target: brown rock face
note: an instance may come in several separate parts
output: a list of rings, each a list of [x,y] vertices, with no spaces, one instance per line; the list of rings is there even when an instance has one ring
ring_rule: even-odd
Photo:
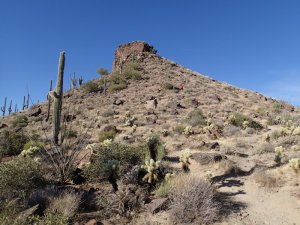
[[[124,64],[128,62],[140,60],[144,52],[145,53],[156,54],[156,51],[153,46],[152,46],[145,42],[140,41],[136,41],[134,42],[129,43],[122,45],[121,45],[117,48],[115,52],[115,56],[113,64],[113,71],[122,71]]]

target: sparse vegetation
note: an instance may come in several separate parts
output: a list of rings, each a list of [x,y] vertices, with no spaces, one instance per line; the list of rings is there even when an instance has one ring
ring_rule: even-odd
[[[0,165],[0,198],[9,199],[18,197],[24,199],[30,192],[30,191],[45,184],[45,181],[42,175],[42,172],[40,168],[40,165],[33,160],[29,158],[25,158],[19,157],[21,158],[16,158],[8,162],[2,163]]]
[[[18,115],[12,123],[12,126],[15,127],[26,127],[28,124],[28,118],[24,115],[20,115],[19,117]]]
[[[109,131],[101,131],[99,134],[98,138],[99,142],[102,142],[108,139],[112,139],[113,140],[117,134],[116,131],[112,130],[107,130]]]
[[[0,134],[0,154],[4,156],[10,156],[17,155],[21,153],[23,149],[23,146],[28,142],[29,138],[22,132],[20,132],[4,131],[4,132]]]
[[[89,81],[83,84],[81,87],[85,93],[92,93],[101,92],[102,90],[102,88],[97,81],[92,80],[90,81]]]
[[[195,110],[194,110],[190,112],[185,120],[185,122],[192,126],[202,126],[206,125],[206,121],[202,111],[203,110],[197,109]]]
[[[184,176],[180,176],[175,178],[171,188],[170,194],[171,204],[170,206],[171,210],[171,215],[174,223],[181,224],[210,224],[217,220],[219,212],[219,205],[215,199],[215,193],[211,184],[200,178],[192,175],[188,175]]]

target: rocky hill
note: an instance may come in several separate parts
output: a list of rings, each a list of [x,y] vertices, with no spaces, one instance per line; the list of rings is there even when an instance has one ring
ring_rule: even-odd
[[[180,170],[178,159],[183,149],[189,149],[192,155],[190,161],[190,174],[206,179],[208,175],[211,182],[225,201],[221,202],[221,213],[219,219],[213,220],[217,224],[300,224],[299,197],[299,175],[289,168],[288,160],[299,157],[298,147],[300,140],[297,131],[300,121],[298,109],[284,102],[273,99],[251,91],[238,88],[190,70],[158,55],[154,47],[144,42],[138,41],[119,46],[116,50],[111,74],[65,93],[63,99],[63,114],[65,119],[72,124],[72,132],[76,133],[74,139],[79,139],[82,134],[86,132],[85,141],[80,150],[80,156],[86,156],[80,162],[80,169],[91,162],[92,153],[87,145],[98,145],[106,139],[99,137],[105,131],[115,130],[114,142],[134,146],[138,146],[153,135],[158,135],[167,153],[164,159],[167,166],[175,171]],[[0,132],[9,131],[51,136],[51,116],[47,122],[47,103],[45,102],[22,112],[0,119]],[[143,210],[125,223],[137,224],[175,224],[167,208],[154,215],[148,214]],[[81,212],[82,216],[80,224],[94,218],[107,224],[122,224],[115,216],[103,219],[98,215]],[[276,155],[274,149],[283,146],[285,152],[281,162],[273,162]],[[100,184],[86,183],[81,188],[88,190],[92,187],[98,189]],[[27,119],[26,126],[19,126],[17,119],[24,115]],[[3,156],[2,161],[10,161],[12,156]],[[139,218],[148,217],[149,223]],[[281,211],[282,206],[287,207],[286,212]],[[278,203],[278,208],[273,205]],[[188,224],[194,224],[192,220]]]

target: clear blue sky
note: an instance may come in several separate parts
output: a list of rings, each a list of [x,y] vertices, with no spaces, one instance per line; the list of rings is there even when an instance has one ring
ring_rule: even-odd
[[[5,96],[20,104],[28,86],[34,102],[45,99],[51,79],[56,80],[59,51],[66,50],[66,63],[65,74],[67,79],[73,72],[83,76],[85,80],[97,78],[96,69],[100,67],[111,68],[115,48],[120,44],[136,40],[144,40],[155,46],[159,54],[178,63],[219,80],[244,88],[257,91],[276,98],[285,100],[296,105],[300,105],[300,1],[292,0],[151,0],[68,0],[0,0],[0,105],[2,105]]]

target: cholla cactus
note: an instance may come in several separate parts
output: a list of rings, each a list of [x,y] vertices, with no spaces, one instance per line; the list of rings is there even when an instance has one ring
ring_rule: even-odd
[[[292,134],[293,136],[300,135],[300,127],[298,126],[294,128],[292,132]]]
[[[21,153],[20,155],[26,157],[26,156],[30,156],[34,154],[40,150],[40,147],[36,146],[31,146],[27,149],[24,149]]]
[[[182,165],[182,169],[186,172],[190,170],[189,169],[190,161],[189,162],[191,155],[192,155],[190,150],[188,149],[186,149],[182,151],[180,155],[179,161],[180,161]]]
[[[165,173],[165,178],[164,178],[166,182],[167,182],[174,177],[176,176],[172,173],[167,173],[166,175]]]
[[[300,168],[300,159],[298,158],[293,158],[289,160],[289,166],[296,172],[298,172]]]
[[[291,127],[293,125],[293,121],[292,120],[288,120],[286,123],[287,128],[288,127]]]
[[[191,126],[186,126],[184,130],[183,134],[188,135],[189,135],[193,134],[193,131]]]
[[[206,123],[208,127],[209,126],[212,124],[212,118],[210,117],[206,119]]]
[[[137,128],[137,126],[135,125],[132,126],[132,131],[133,133],[136,132]]]
[[[281,135],[284,136],[290,136],[292,133],[292,131],[288,128],[285,127],[281,129]]]
[[[243,127],[243,129],[245,129],[249,127],[249,121],[245,120],[242,125]]]
[[[264,134],[263,137],[264,141],[269,142],[270,142],[270,134],[268,133]]]
[[[300,150],[300,146],[298,145],[293,145],[291,148],[291,150],[295,151],[299,151]]]
[[[164,137],[168,136],[169,135],[169,131],[167,129],[163,129],[161,132]]]
[[[133,126],[134,125],[134,121],[137,119],[133,116],[132,117],[129,111],[127,111],[124,118],[124,122],[125,126]]]
[[[281,146],[277,147],[275,147],[275,155],[276,153],[274,161],[278,164],[280,164],[284,155],[284,148]]]
[[[113,140],[111,139],[107,139],[102,142],[103,146],[108,147],[112,144]]]
[[[151,184],[155,183],[158,179],[158,170],[160,165],[160,161],[155,162],[153,159],[149,159],[151,160],[145,162],[145,163],[146,164],[141,167],[147,171],[147,174],[143,177],[143,181],[146,181]]]
[[[205,176],[208,181],[212,181],[211,180],[213,176],[213,173],[211,171],[207,171],[205,175]]]

